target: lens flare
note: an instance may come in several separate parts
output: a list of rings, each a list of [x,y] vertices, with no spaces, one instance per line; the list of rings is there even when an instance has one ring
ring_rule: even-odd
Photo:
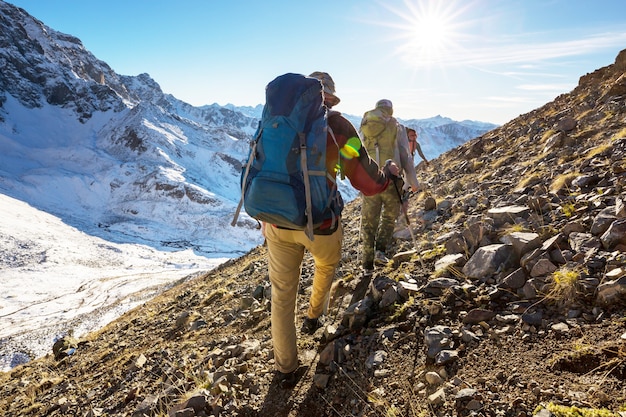
[[[359,156],[361,147],[361,141],[356,137],[351,137],[346,143],[340,150],[340,155],[346,159],[352,159]]]

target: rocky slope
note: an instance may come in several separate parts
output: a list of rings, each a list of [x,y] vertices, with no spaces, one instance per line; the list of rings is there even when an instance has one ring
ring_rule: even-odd
[[[427,416],[624,415],[626,408],[626,207],[626,49],[611,65],[581,77],[578,87],[540,108],[442,155],[419,174],[427,190],[412,196],[409,207],[410,229],[398,228],[396,254],[388,264],[378,268],[371,282],[359,276],[358,199],[347,206],[345,217],[345,246],[324,328],[312,336],[300,335],[301,379],[294,390],[281,390],[274,379],[269,316],[270,291],[264,245],[201,277],[188,280],[82,340],[64,339],[56,344],[49,355],[0,375],[0,411],[13,416]],[[298,306],[299,321],[303,316],[313,273],[311,259],[306,257]]]

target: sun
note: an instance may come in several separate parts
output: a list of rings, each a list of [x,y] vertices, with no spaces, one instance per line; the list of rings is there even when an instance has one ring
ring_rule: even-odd
[[[455,1],[417,0],[404,0],[404,10],[392,10],[396,14],[403,19],[399,28],[403,41],[397,50],[408,61],[417,66],[430,66],[446,61],[456,48],[459,37],[458,30],[460,26],[457,20],[462,9]]]
[[[445,48],[450,39],[450,29],[449,24],[445,19],[440,16],[434,15],[428,15],[426,16],[421,16],[418,21],[415,22],[415,25],[412,31],[413,41],[413,47],[431,54],[436,53]]]

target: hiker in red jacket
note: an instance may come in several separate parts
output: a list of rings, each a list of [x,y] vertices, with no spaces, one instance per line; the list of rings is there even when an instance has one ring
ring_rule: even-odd
[[[295,310],[302,260],[306,249],[313,255],[315,270],[308,310],[300,331],[312,335],[321,325],[320,317],[326,311],[336,267],[341,259],[343,230],[340,219],[329,218],[314,231],[314,239],[310,240],[305,231],[285,229],[272,225],[263,225],[263,232],[267,243],[269,262],[269,275],[272,286],[271,291],[271,329],[275,362],[281,387],[290,389],[296,385],[298,378],[297,371],[299,366],[296,339]],[[352,124],[338,112],[329,110],[341,100],[336,96],[334,83],[330,75],[324,72],[314,72],[309,76],[319,79],[323,85],[324,102],[328,110],[328,118],[329,132],[327,137],[326,168],[328,175],[335,179],[338,169],[349,179],[352,186],[366,195],[373,195],[385,191],[391,178],[400,172],[395,164],[391,164],[381,171],[362,146],[358,133]]]

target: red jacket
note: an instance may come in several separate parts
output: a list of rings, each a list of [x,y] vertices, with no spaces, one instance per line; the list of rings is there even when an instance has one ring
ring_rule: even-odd
[[[389,180],[383,173],[375,161],[371,159],[364,146],[362,146],[360,139],[356,130],[352,124],[338,112],[330,111],[328,118],[328,123],[330,128],[334,134],[338,146],[336,146],[330,133],[327,138],[327,171],[331,173],[334,171],[338,163],[346,177],[348,177],[352,186],[367,196],[375,195],[385,190],[389,184]],[[352,137],[351,144],[357,140],[361,148],[357,150],[359,155],[351,158],[349,152],[339,152],[341,157],[339,162],[337,149],[342,149]]]
[[[355,128],[340,112],[330,111],[328,117],[328,124],[334,135],[334,140],[329,131],[327,139],[326,162],[327,171],[336,177],[338,165],[343,174],[348,178],[352,186],[367,196],[378,194],[386,189],[390,181],[380,169],[376,162],[371,158],[362,144]],[[321,232],[331,227],[333,218],[328,218],[316,231]],[[344,148],[348,142],[356,152],[351,152]]]

